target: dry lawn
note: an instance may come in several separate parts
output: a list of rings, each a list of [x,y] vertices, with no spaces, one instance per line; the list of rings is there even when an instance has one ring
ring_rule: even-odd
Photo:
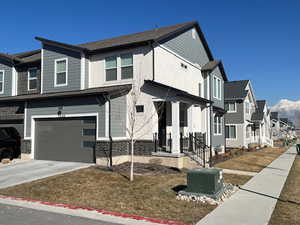
[[[281,199],[286,201],[278,201],[272,215],[269,225],[293,225],[300,224],[300,156],[296,156],[296,158],[290,172],[280,196],[280,200]],[[286,202],[287,200],[292,202]]]
[[[266,167],[288,149],[284,147],[276,148],[272,148],[268,147],[257,151],[251,152],[246,152],[242,155],[232,159],[227,160],[223,162],[215,164],[214,167],[229,169],[246,171],[255,172],[259,172],[264,168]]]
[[[197,222],[217,206],[214,206],[176,200],[176,193],[173,188],[179,187],[186,184],[186,176],[184,173],[157,175],[137,175],[134,182],[131,184],[125,176],[117,173],[109,172],[92,167],[92,168],[83,169],[66,174],[59,175],[44,179],[0,190],[0,194],[27,198],[36,200],[40,200],[88,207],[126,213],[136,215],[189,223],[193,223]],[[243,184],[247,182],[252,177],[246,176],[224,174],[226,183]]]

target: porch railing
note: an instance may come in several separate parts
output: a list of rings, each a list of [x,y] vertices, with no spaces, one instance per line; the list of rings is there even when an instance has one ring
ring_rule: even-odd
[[[185,136],[182,132],[180,135],[180,152],[188,156],[199,164],[201,164],[204,168],[208,162],[209,163],[210,156],[209,151],[209,146],[206,145],[205,140],[205,133],[189,133]],[[160,141],[156,132],[153,134],[154,142],[154,151],[157,152],[166,152],[171,153],[172,151],[172,137],[171,133],[167,134],[166,141],[164,146],[159,146]]]

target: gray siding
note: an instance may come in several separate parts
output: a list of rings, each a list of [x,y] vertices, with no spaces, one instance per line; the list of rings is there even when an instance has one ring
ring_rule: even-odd
[[[11,103],[1,103],[0,106],[0,119],[1,121],[12,120],[23,120],[24,112],[24,103],[20,102],[19,103],[13,102]]]
[[[58,92],[76,90],[80,90],[81,82],[81,57],[80,53],[74,52],[67,50],[47,45],[43,45],[43,92],[45,93],[54,92]],[[68,77],[67,86],[58,87],[54,87],[54,75],[55,59],[68,58]]]
[[[179,55],[192,62],[198,64],[202,66],[209,62],[209,59],[204,47],[196,30],[193,28],[170,40],[162,44],[166,47],[173,51]],[[194,29],[195,39],[193,37],[193,31]]]
[[[0,59],[0,70],[4,70],[4,93],[2,94],[0,94],[0,97],[11,96],[12,94],[12,65],[5,61]]]
[[[240,102],[236,102],[236,106],[237,112],[235,113],[226,113],[225,116],[225,123],[228,124],[243,124],[244,122],[244,109],[243,102],[239,101]]]
[[[222,128],[222,134],[220,135],[214,135],[214,116],[212,115],[211,123],[212,141],[212,147],[223,146],[225,146],[225,130],[224,119],[224,115],[222,118],[223,125]]]
[[[40,93],[41,83],[40,75],[41,75],[40,65],[36,66],[32,66],[28,67],[26,66],[15,69],[17,70],[18,82],[18,95],[31,94],[33,94]],[[28,69],[35,67],[38,69],[37,72],[37,89],[35,90],[28,90]]]
[[[98,122],[97,126],[98,132],[98,137],[105,137],[105,102],[100,98],[96,99],[96,97],[80,97],[82,98],[49,100],[37,102],[32,102],[28,103],[27,115],[26,120],[26,137],[31,137],[31,116],[42,115],[56,115],[59,110],[62,112],[62,115],[67,114],[97,113],[98,113]],[[122,97],[115,98],[111,100],[112,118],[112,137],[124,137],[126,134],[126,96],[120,96]]]
[[[126,136],[126,129],[127,109],[127,101],[126,96],[120,96],[122,97],[112,99],[111,102],[111,108],[112,116],[111,114],[112,119],[111,124],[111,128],[112,136],[115,137],[122,137]]]
[[[211,99],[214,103],[213,102],[214,106],[216,106],[222,108],[224,108],[224,81],[220,71],[219,67],[217,67],[211,72],[210,81],[211,87],[210,91]],[[213,80],[214,76],[215,76],[221,79],[222,84],[221,87],[221,100],[214,98],[213,93]]]

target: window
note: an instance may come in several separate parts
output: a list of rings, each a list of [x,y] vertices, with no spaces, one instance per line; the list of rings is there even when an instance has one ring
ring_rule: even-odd
[[[245,104],[245,110],[247,114],[251,114],[250,113],[249,103],[247,101]]]
[[[228,113],[235,112],[236,112],[236,103],[228,103],[226,104],[225,105],[225,109]]]
[[[228,139],[236,139],[236,126],[234,125],[229,125],[225,127],[225,137]]]
[[[30,68],[28,71],[28,90],[36,90],[37,88],[37,68]]]
[[[0,73],[0,93],[3,94],[4,92],[4,70],[1,70]]]
[[[217,115],[215,115],[214,118],[214,134],[217,135],[221,135],[222,133],[222,117]]]
[[[219,99],[221,99],[221,80],[215,76],[214,75],[213,82],[213,94],[214,98]]]
[[[107,57],[105,60],[106,76],[106,81],[112,81],[117,80],[117,58],[114,56],[110,57]]]
[[[121,55],[121,79],[129,79],[133,78],[133,58],[132,54],[123,54],[125,55]]]
[[[144,112],[144,105],[136,105],[136,112],[139,113]]]
[[[55,86],[66,86],[67,84],[67,59],[59,59],[55,60]]]

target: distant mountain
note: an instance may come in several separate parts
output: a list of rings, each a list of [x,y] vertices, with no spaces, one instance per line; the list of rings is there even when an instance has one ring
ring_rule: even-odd
[[[296,127],[300,127],[300,101],[293,101],[286,99],[281,99],[278,103],[271,107],[271,111],[275,111],[279,112],[279,116],[288,118],[294,123]]]

